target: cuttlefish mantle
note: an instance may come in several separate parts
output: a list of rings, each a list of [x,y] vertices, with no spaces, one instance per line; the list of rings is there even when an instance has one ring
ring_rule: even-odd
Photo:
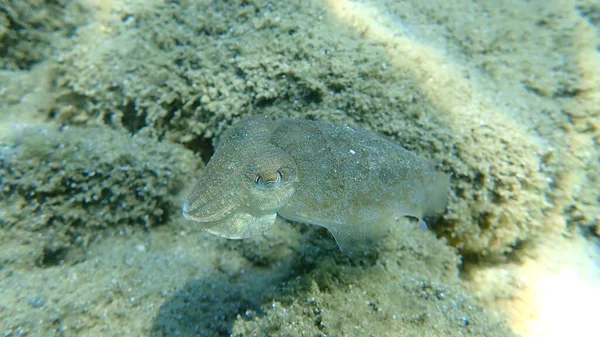
[[[268,116],[258,115],[241,120],[227,132],[184,203],[183,214],[187,219],[199,222],[203,229],[220,236],[233,239],[247,238],[265,232],[279,216],[289,220],[326,227],[331,232],[342,251],[348,252],[365,249],[380,237],[390,222],[400,217],[415,217],[422,225],[424,217],[435,216],[445,212],[449,175],[437,172],[430,162],[396,144],[370,133],[328,123],[304,120],[286,119],[274,120]]]

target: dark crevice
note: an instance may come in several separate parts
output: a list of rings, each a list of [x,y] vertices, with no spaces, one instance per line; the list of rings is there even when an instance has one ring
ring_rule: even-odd
[[[123,115],[122,125],[132,134],[136,134],[139,130],[146,126],[146,116],[147,114],[145,110],[138,110],[133,101],[128,101],[126,105],[122,109]]]
[[[600,4],[588,4],[584,5],[579,5],[575,7],[578,11],[582,17],[586,18],[590,24],[597,26],[600,24]]]
[[[194,152],[199,154],[203,162],[208,162],[214,153],[215,150],[210,139],[205,138],[201,137],[196,137],[190,141],[183,144],[186,148]]]
[[[42,254],[36,261],[36,265],[39,267],[46,268],[61,265],[65,259],[68,252],[68,249],[65,247],[61,247],[55,248],[45,247]]]
[[[257,109],[264,108],[274,105],[277,100],[277,98],[270,98],[260,97],[255,100],[254,105]]]

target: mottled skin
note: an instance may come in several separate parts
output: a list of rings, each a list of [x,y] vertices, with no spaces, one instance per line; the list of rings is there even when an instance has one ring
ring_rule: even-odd
[[[273,223],[278,215],[289,220],[324,226],[333,234],[340,248],[346,252],[362,250],[380,236],[387,226],[397,218],[405,216],[415,217],[423,224],[423,217],[441,214],[445,208],[449,175],[436,172],[429,162],[395,144],[373,134],[348,127],[313,121],[288,119],[274,120],[267,116],[258,115],[242,120],[227,133],[203,172],[196,186],[186,200],[182,211],[185,217],[202,223],[203,229],[227,238],[245,238],[265,232]]]

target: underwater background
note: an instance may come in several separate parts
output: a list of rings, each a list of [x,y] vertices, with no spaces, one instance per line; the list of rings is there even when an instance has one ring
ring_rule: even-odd
[[[318,1],[0,0],[0,336],[596,336],[597,304],[600,298],[600,4],[597,0],[526,1],[520,0],[456,1],[340,0]],[[437,164],[438,170],[452,175],[447,212],[425,232],[409,226],[393,226],[371,253],[355,260],[343,255],[326,229],[281,221],[260,237],[231,241],[205,232],[183,218],[180,208],[224,131],[241,118],[253,114],[320,120],[380,133]]]

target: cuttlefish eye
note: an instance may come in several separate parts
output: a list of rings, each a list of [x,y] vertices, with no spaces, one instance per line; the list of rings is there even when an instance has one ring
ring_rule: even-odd
[[[269,172],[256,175],[255,179],[256,187],[261,190],[269,190],[274,189],[280,186],[284,179],[282,172],[278,170],[274,172]]]

